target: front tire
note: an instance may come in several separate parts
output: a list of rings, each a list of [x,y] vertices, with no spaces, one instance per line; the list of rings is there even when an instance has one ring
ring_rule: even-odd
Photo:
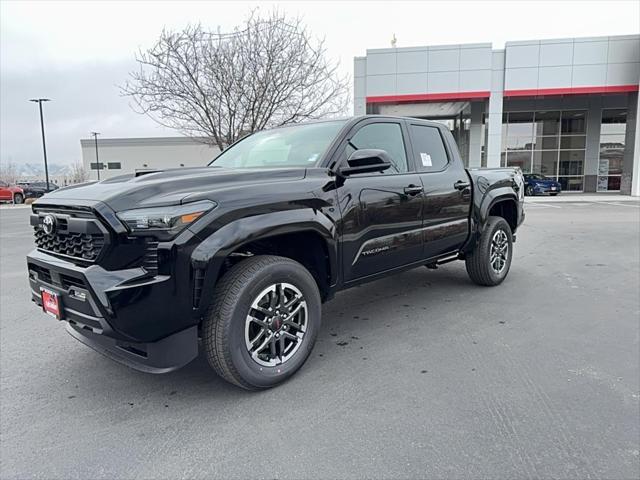
[[[321,300],[319,290],[314,278],[304,266],[288,258],[275,256],[254,256],[235,265],[222,277],[215,291],[213,301],[203,323],[202,335],[204,348],[209,364],[222,378],[244,389],[253,390],[270,388],[288,379],[304,364],[314,345],[321,324]]]
[[[525,190],[525,194],[528,196],[534,196],[535,194],[533,187],[529,185],[530,186],[527,186]]]
[[[14,204],[22,204],[24,201],[24,197],[22,194],[18,193],[16,193],[13,198],[14,202]]]
[[[468,275],[474,283],[484,286],[496,286],[503,282],[509,271],[512,259],[513,245],[511,228],[504,218],[490,215],[478,243],[473,251],[467,255],[465,262]]]

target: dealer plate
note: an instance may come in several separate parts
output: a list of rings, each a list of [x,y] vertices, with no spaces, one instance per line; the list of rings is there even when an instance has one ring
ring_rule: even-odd
[[[50,315],[59,320],[63,319],[63,311],[61,301],[59,296],[57,293],[45,288],[41,288],[42,302],[42,307],[44,312]]]

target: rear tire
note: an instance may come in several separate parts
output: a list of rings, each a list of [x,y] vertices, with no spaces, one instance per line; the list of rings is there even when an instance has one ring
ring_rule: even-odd
[[[529,186],[527,186],[525,190],[525,195],[530,196],[534,196],[535,194],[533,187]]]
[[[466,256],[465,260],[467,273],[474,283],[484,286],[496,286],[503,282],[509,271],[513,253],[513,245],[511,228],[504,218],[495,216],[490,216],[478,242],[474,250]]]
[[[203,323],[202,333],[204,349],[209,364],[222,378],[244,389],[253,390],[270,388],[288,379],[304,364],[314,345],[321,324],[321,299],[316,281],[306,268],[299,263],[288,258],[275,256],[254,256],[235,265],[225,274],[217,285],[212,303]]]
[[[14,202],[14,204],[22,204],[24,201],[24,197],[22,194],[18,193],[16,193],[13,198]]]

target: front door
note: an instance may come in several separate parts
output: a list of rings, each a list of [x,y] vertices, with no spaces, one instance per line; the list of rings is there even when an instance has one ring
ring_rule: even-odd
[[[342,220],[341,224],[343,277],[346,283],[417,261],[421,258],[423,247],[422,233],[423,201],[421,180],[409,159],[406,129],[403,121],[367,119],[354,126],[338,151],[339,161],[344,162],[357,149],[381,149],[387,151],[394,165],[382,173],[353,175],[346,178],[337,191]]]

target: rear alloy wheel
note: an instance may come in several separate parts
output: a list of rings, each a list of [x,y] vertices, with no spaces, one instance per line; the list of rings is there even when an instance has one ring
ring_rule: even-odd
[[[527,186],[525,190],[525,194],[528,196],[533,196],[535,195],[533,187],[529,185],[530,186]]]
[[[226,380],[245,389],[254,390],[272,387],[288,379],[304,364],[312,349],[320,327],[321,315],[321,299],[317,284],[310,272],[298,262],[284,257],[267,255],[251,257],[236,264],[223,276],[216,288],[212,304],[203,322],[202,333],[203,346],[208,360],[213,369]]]
[[[465,263],[469,277],[477,284],[485,286],[492,286],[499,285],[506,277],[510,268],[513,251],[511,228],[503,217],[490,216],[474,250],[466,256]]]
[[[13,198],[14,202],[14,204],[22,204],[24,201],[24,196],[20,193],[16,193]]]

